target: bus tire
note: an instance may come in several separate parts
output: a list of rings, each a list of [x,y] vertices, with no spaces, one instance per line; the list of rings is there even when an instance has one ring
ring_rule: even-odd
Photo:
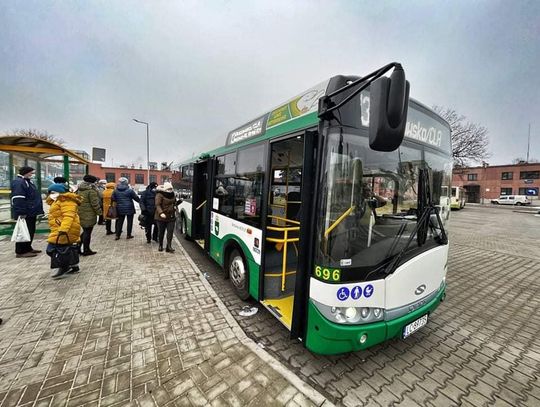
[[[227,271],[232,285],[235,291],[239,298],[243,300],[247,300],[250,296],[249,291],[249,271],[247,267],[247,264],[242,255],[237,249],[233,249],[228,258]]]
[[[187,220],[183,213],[181,216],[181,233],[185,240],[191,240],[188,234],[187,224]]]

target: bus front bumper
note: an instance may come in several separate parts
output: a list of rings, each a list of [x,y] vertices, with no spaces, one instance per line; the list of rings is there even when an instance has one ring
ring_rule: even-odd
[[[401,317],[391,320],[362,325],[344,325],[335,323],[330,321],[323,316],[311,301],[309,302],[308,329],[306,340],[306,347],[311,351],[315,353],[327,355],[344,353],[366,349],[386,340],[401,336],[405,326],[414,321],[427,314],[431,314],[443,300],[445,295],[445,287],[442,287],[435,298],[420,308]],[[363,343],[359,342],[362,335],[367,335],[367,340]]]

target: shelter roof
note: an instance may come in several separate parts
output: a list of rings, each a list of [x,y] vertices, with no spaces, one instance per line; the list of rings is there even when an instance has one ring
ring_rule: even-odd
[[[0,151],[2,151],[21,154],[42,161],[48,160],[48,158],[67,155],[71,158],[73,162],[84,164],[88,164],[91,162],[80,155],[56,143],[37,138],[20,136],[0,136]]]

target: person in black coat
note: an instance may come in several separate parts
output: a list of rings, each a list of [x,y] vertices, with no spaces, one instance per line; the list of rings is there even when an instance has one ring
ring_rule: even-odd
[[[12,218],[16,220],[20,217],[25,218],[30,236],[30,242],[26,242],[16,243],[15,247],[16,257],[34,257],[42,250],[36,250],[32,248],[32,243],[36,227],[36,220],[38,215],[44,214],[43,205],[40,193],[31,179],[35,171],[32,167],[25,166],[19,169],[18,177],[11,182],[11,190]]]
[[[156,182],[151,182],[147,187],[145,191],[141,195],[140,206],[142,215],[144,215],[145,222],[144,224],[147,243],[151,243],[151,239],[157,242],[158,232],[158,228],[154,218],[155,210],[156,208],[155,203],[156,189],[158,185]]]
[[[121,235],[124,221],[127,217],[127,239],[133,238],[132,232],[133,224],[133,218],[136,211],[135,210],[134,201],[140,202],[139,196],[129,186],[127,177],[119,178],[117,187],[112,195],[112,200],[116,207],[118,217],[116,218],[115,227],[116,236],[115,240],[119,240]]]

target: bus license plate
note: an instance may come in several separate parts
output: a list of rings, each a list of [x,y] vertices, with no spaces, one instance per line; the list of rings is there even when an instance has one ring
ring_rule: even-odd
[[[428,314],[427,314],[409,324],[404,327],[403,332],[403,338],[406,338],[427,324]]]

